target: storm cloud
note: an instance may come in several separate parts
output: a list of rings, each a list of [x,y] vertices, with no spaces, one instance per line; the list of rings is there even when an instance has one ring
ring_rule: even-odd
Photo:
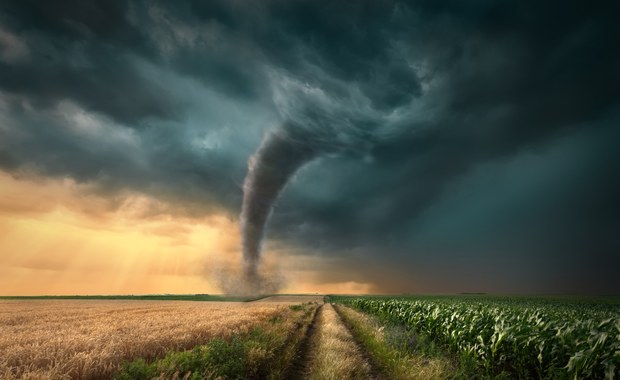
[[[272,1],[254,2],[237,0],[200,2],[67,1],[53,5],[35,1],[7,1],[0,7],[0,169],[13,174],[72,178],[113,199],[129,192],[153,195],[191,217],[224,211],[234,219],[240,212],[248,160],[267,135],[283,128],[313,154],[290,179],[268,223],[267,238],[288,243],[306,253],[339,258],[344,266],[354,262],[356,271],[326,272],[326,282],[338,273],[347,281],[371,281],[378,291],[620,292],[613,268],[620,266],[619,178],[620,66],[618,2],[428,1]],[[389,280],[388,269],[373,271],[380,261],[407,280]],[[271,158],[286,165],[294,154],[282,148],[282,157]]]

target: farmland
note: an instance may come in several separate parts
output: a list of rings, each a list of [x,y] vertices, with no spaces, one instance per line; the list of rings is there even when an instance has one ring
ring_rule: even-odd
[[[109,378],[127,361],[140,358],[150,360],[164,356],[168,352],[192,349],[216,338],[223,339],[247,333],[254,327],[273,319],[284,319],[289,309],[282,305],[265,303],[186,302],[182,301],[107,301],[85,300],[30,300],[26,301],[0,301],[0,378]],[[298,316],[287,316],[294,319]]]
[[[550,378],[618,378],[620,367],[620,308],[616,302],[593,302],[589,300],[467,297],[385,298],[353,297],[331,297],[331,301],[343,304],[377,317],[386,323],[397,324],[415,335],[426,337],[440,344],[465,360],[474,362],[480,374],[489,377]]]
[[[0,379],[57,379],[248,378],[317,379],[340,378],[418,379],[437,378],[522,378],[565,379],[572,378],[617,379],[620,366],[620,305],[616,299],[580,299],[471,296],[417,297],[328,296],[324,305],[322,296],[268,296],[255,302],[207,302],[110,299],[22,299],[0,300]]]

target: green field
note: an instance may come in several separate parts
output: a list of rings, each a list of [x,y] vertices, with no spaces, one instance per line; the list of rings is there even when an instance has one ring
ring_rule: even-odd
[[[377,317],[385,323],[404,326],[405,334],[423,336],[454,354],[462,361],[473,362],[477,373],[489,378],[575,378],[618,378],[620,367],[620,299],[616,297],[507,297],[476,295],[454,296],[375,296],[357,297],[330,296],[329,301],[346,305],[363,312]]]

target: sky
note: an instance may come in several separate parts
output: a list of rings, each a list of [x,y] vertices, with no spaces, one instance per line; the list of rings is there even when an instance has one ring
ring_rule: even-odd
[[[259,159],[263,184],[278,175],[282,180],[265,229],[259,266],[276,290],[284,292],[358,293],[443,293],[476,292],[532,294],[619,294],[620,257],[620,30],[618,1],[331,1],[239,0],[189,1],[65,1],[57,3],[9,0],[0,4],[0,295],[73,294],[216,293],[234,288],[241,264],[240,217],[248,168]],[[279,148],[266,154],[275,138]]]

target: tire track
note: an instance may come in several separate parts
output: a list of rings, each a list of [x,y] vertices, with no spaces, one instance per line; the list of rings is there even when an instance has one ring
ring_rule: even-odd
[[[318,309],[313,322],[307,332],[307,336],[296,360],[291,367],[290,375],[286,378],[300,379],[382,379],[378,372],[374,369],[364,348],[357,342],[349,329],[331,304],[325,304]]]
[[[316,332],[317,326],[317,322],[319,313],[325,304],[321,304],[315,309],[312,321],[308,327],[304,338],[299,347],[298,351],[288,369],[283,379],[301,380],[306,378],[306,372],[308,365],[308,357],[309,357],[311,341]]]

